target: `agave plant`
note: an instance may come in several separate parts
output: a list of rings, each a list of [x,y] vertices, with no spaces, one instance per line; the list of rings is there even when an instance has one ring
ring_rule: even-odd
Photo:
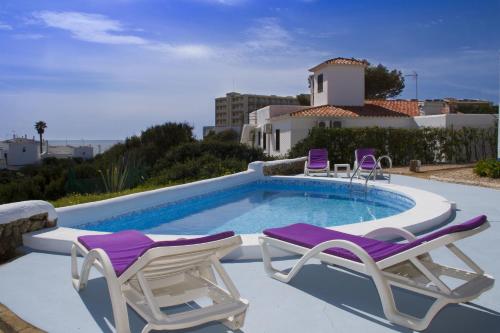
[[[126,188],[126,184],[128,177],[129,171],[128,164],[124,161],[120,162],[111,164],[106,170],[102,171],[103,170],[98,170],[101,176],[106,192],[118,192],[123,190]]]

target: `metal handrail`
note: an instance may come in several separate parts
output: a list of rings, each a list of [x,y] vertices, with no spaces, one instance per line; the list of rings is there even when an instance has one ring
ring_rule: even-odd
[[[366,155],[361,159],[360,163],[358,163],[356,168],[352,174],[352,176],[350,178],[350,182],[349,186],[351,187],[352,185],[352,181],[354,177],[357,173],[357,172],[363,164],[366,159],[366,158],[370,157],[375,161],[376,159],[374,155]]]
[[[382,155],[384,156],[381,156],[377,159],[375,164],[365,181],[365,187],[367,187],[368,179],[369,181],[370,177],[372,174],[377,168],[380,164],[380,169],[383,177],[383,171],[382,167],[380,163],[381,160],[386,159],[389,161],[389,169],[392,169],[392,162],[391,158],[387,155]],[[391,181],[391,174],[392,173],[388,172],[388,183],[392,182]],[[375,181],[375,174],[373,177]]]
[[[366,158],[370,157],[374,160],[376,161],[369,174],[366,178],[365,181],[365,192],[367,191],[369,178],[373,176],[374,181],[376,176],[372,174],[374,173],[374,172],[378,167],[380,164],[380,168],[382,176],[383,176],[383,169],[380,162],[384,159],[387,159],[389,163],[389,169],[392,169],[392,159],[387,155],[380,156],[377,160],[373,155],[365,155],[357,166],[352,175],[350,179],[350,183],[349,185],[351,189],[352,185],[352,181],[357,172],[366,159]],[[389,170],[388,173],[388,183],[391,183],[391,174]]]

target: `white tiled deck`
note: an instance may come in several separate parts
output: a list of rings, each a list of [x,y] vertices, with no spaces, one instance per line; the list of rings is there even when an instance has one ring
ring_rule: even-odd
[[[269,278],[264,273],[261,262],[235,262],[224,264],[245,298],[249,299],[250,307],[245,325],[241,332],[269,332],[410,332],[405,328],[392,325],[385,320],[375,288],[369,279],[339,272],[317,263],[311,263],[288,285]],[[104,279],[95,274],[87,289],[79,295],[71,286],[70,271],[70,261],[68,256],[39,253],[34,252],[0,267],[0,301],[27,321],[51,333],[92,332],[111,332],[112,319],[111,310]],[[393,181],[398,184],[416,187],[434,192],[456,202],[459,209],[453,224],[483,213],[488,215],[492,227],[474,238],[461,241],[462,249],[489,273],[500,279],[500,191],[496,190],[424,180],[401,176],[394,176]],[[500,286],[496,285],[493,289],[471,304],[447,306],[436,318],[425,332],[495,332],[500,326]],[[422,312],[430,300],[401,291],[396,293],[400,306],[417,314]],[[188,332],[227,332],[226,327],[216,324],[202,326]],[[129,309],[132,332],[139,332],[145,323]],[[449,263],[450,257],[446,252],[437,252],[435,258]]]

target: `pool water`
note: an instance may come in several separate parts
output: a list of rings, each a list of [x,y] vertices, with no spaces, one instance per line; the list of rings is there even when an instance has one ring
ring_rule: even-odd
[[[354,192],[345,185],[331,182],[270,180],[251,183],[143,210],[136,211],[107,219],[75,226],[79,229],[113,232],[130,229],[140,230],[145,233],[156,234],[201,235],[230,230],[240,234],[259,233],[266,228],[283,226],[298,222],[303,222],[324,227],[336,226],[374,220],[397,214],[407,210],[414,206],[414,202],[410,199],[395,193],[379,190],[371,190],[365,195],[360,187]]]

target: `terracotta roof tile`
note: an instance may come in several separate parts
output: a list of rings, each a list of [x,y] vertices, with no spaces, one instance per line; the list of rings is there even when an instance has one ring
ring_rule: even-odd
[[[418,101],[414,100],[366,100],[364,106],[342,106],[326,105],[308,108],[290,113],[290,116],[295,117],[404,117],[419,116],[419,112]]]
[[[336,57],[338,58],[333,58],[325,61],[317,65],[310,69],[309,70],[309,71],[313,71],[317,69],[322,66],[331,64],[348,65],[356,65],[367,66],[368,64],[369,63],[365,60],[359,60],[354,58],[350,58]]]

